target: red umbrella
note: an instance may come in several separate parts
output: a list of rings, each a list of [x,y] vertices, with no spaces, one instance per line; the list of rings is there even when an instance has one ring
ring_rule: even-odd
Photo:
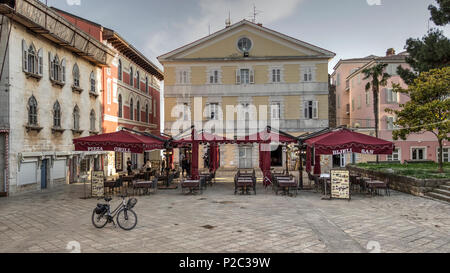
[[[163,149],[165,142],[159,139],[147,136],[140,135],[134,134],[130,132],[121,130],[117,132],[98,135],[75,139],[73,141],[76,151],[109,151],[131,153],[143,153],[144,151],[148,151],[158,149]]]
[[[251,135],[243,137],[239,137],[235,140],[238,144],[251,143],[297,143],[298,139],[273,132],[271,132],[264,131]]]

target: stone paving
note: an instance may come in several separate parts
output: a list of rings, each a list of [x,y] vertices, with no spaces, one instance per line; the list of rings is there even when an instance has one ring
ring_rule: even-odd
[[[80,244],[81,252],[138,252],[167,253],[254,252],[258,253],[273,252],[277,253],[368,252],[379,250],[383,252],[419,252],[450,253],[450,205],[431,200],[394,192],[388,197],[372,197],[355,194],[351,202],[339,200],[323,201],[320,195],[312,191],[300,192],[298,197],[277,196],[261,187],[256,196],[235,196],[232,183],[222,181],[200,195],[181,195],[181,190],[159,191],[154,195],[138,197],[138,203],[135,210],[139,219],[136,229],[127,232],[109,225],[100,231],[91,225],[91,214],[98,201],[94,199],[83,200],[83,185],[64,186],[50,191],[0,199],[0,252],[70,252],[69,243],[74,241]],[[119,199],[113,201],[114,207]]]

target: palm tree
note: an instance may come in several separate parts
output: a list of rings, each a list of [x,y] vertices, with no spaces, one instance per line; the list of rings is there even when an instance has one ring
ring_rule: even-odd
[[[375,119],[375,132],[377,139],[379,136],[379,100],[380,86],[384,87],[387,85],[387,81],[392,76],[385,72],[385,68],[389,65],[381,63],[365,69],[361,72],[365,75],[364,80],[370,79],[365,88],[368,92],[372,88],[373,96],[374,115]],[[377,162],[378,164],[379,158],[377,155]]]

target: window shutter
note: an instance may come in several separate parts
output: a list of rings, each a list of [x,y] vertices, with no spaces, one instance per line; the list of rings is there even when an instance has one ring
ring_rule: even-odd
[[[64,58],[61,62],[61,80],[64,84],[66,80],[66,61]]]
[[[305,119],[309,119],[308,114],[309,103],[310,102],[306,101],[304,103],[304,117]]]
[[[318,106],[319,102],[318,101],[314,101],[313,104],[313,119],[317,119],[319,118],[318,111]]]
[[[38,52],[38,73],[39,75],[43,75],[43,49],[40,49]]]
[[[27,61],[28,63],[28,57],[27,46],[25,40],[22,41],[23,57],[23,71],[26,72],[28,71],[28,66]]]
[[[250,75],[249,74],[250,81],[249,79],[250,84],[254,84],[254,79],[255,81],[254,76],[254,70],[252,69],[249,71]]]
[[[50,79],[55,80],[54,77],[54,71],[53,60],[53,56],[51,52],[49,52],[49,65]]]
[[[386,88],[384,88],[385,98],[386,103],[390,103],[389,94],[389,90]]]
[[[240,69],[237,69],[236,72],[236,84],[240,84],[241,82]]]

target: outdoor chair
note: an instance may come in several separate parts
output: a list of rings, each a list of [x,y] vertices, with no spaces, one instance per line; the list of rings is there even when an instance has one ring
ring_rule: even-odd
[[[203,192],[203,185],[205,180],[206,179],[202,178],[199,180],[182,180],[180,184],[181,185],[182,193],[182,194],[186,194],[185,191],[187,189],[189,190],[189,194],[195,194],[199,192],[200,192],[201,195]]]
[[[299,195],[298,194],[298,182],[296,178],[292,176],[278,176],[280,177],[275,177],[276,185],[276,195],[278,195],[279,190],[282,189],[284,193],[284,194],[289,195],[290,191],[295,191],[295,196]]]

